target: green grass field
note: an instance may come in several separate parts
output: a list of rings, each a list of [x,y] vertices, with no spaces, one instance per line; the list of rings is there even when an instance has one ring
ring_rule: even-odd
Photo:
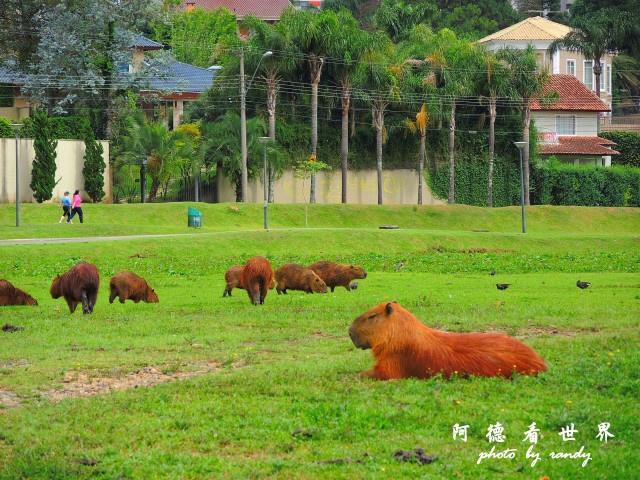
[[[0,205],[0,275],[35,296],[37,307],[0,307],[0,323],[24,328],[13,333],[0,331],[0,479],[116,478],[121,479],[300,478],[569,479],[636,479],[640,459],[640,371],[640,209],[532,207],[527,210],[527,235],[520,234],[520,208],[427,207],[308,205],[269,205],[270,231],[262,230],[263,205],[197,204],[203,215],[203,228],[187,228],[187,203],[160,205],[84,205],[86,224],[58,225],[59,211],[54,205],[21,205],[21,227],[15,228],[15,206]],[[515,336],[539,352],[550,369],[538,377],[407,380],[378,382],[358,376],[373,365],[371,352],[355,349],[346,332],[353,319],[376,304],[395,299],[432,328],[462,332],[495,331]],[[242,289],[223,299],[225,269],[258,254],[267,257],[275,268],[286,262],[310,263],[320,258],[361,265],[370,273],[354,292],[339,288],[325,295],[270,291],[264,306],[253,306]],[[102,288],[93,315],[69,314],[65,301],[49,297],[51,280],[82,259],[98,265]],[[108,303],[108,278],[119,270],[132,270],[146,278],[160,296],[160,304]],[[428,464],[395,459],[396,451],[412,452],[420,448],[436,459]],[[489,442],[488,429],[500,423],[505,442]],[[466,442],[452,436],[455,424],[468,425]],[[524,436],[534,422],[539,434],[535,445]],[[27,238],[54,239],[25,245],[6,240]],[[599,426],[607,423],[613,437],[598,439]],[[137,235],[125,240],[102,240],[90,237]],[[586,291],[576,288],[577,279],[593,283]],[[497,291],[495,283],[511,283],[509,290]],[[574,428],[574,440],[560,434]],[[392,223],[399,229],[378,229]]]

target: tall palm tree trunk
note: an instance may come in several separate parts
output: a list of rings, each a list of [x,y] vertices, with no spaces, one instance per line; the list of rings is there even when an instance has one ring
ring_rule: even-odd
[[[449,175],[449,191],[448,204],[455,204],[455,157],[454,153],[455,139],[455,130],[456,126],[455,119],[456,102],[454,98],[452,102],[450,115],[449,130],[449,166],[450,170]]]
[[[384,110],[386,106],[384,103],[377,101],[373,103],[372,114],[376,131],[376,147],[377,169],[377,183],[378,205],[383,205],[383,184],[382,161],[383,132],[384,126]]]
[[[324,61],[323,57],[313,56],[309,60],[311,71],[311,80],[312,82],[311,89],[311,152],[316,157],[317,149],[318,134],[317,130],[318,118],[318,86],[321,78],[322,68]],[[316,203],[316,181],[315,174],[312,174],[310,181],[310,203]]]
[[[530,103],[528,99],[525,102],[525,107],[523,110],[523,140],[524,144],[523,153],[523,172],[524,194],[525,205],[530,205],[529,186],[529,158],[530,150],[529,146],[530,142]]]
[[[275,142],[276,134],[275,127],[276,129],[276,112],[277,90],[277,80],[274,75],[267,78],[267,108],[269,117],[268,124],[268,135],[272,142]],[[268,165],[268,202],[273,203],[274,201],[275,180],[274,169],[270,162]]]
[[[418,183],[418,196],[417,201],[418,205],[423,205],[423,194],[424,172],[424,168],[426,153],[426,127],[421,131],[420,146],[419,154]]]
[[[342,182],[342,203],[347,203],[347,185],[348,163],[349,135],[349,120],[350,98],[350,89],[348,85],[343,85],[342,94],[342,108],[341,131],[341,138]]]
[[[489,97],[489,104],[490,122],[489,127],[489,150],[488,195],[488,207],[493,207],[493,175],[495,151],[495,124],[497,113],[497,97]]]

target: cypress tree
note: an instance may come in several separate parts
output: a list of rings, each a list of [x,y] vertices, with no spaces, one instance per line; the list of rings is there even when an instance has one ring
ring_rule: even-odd
[[[85,152],[83,170],[84,184],[84,188],[87,193],[93,202],[100,202],[105,195],[104,188],[104,173],[106,166],[103,157],[103,147],[101,143],[97,141],[93,132],[89,126],[84,136]]]
[[[35,110],[33,117],[32,128],[34,139],[35,158],[32,167],[32,173],[30,186],[33,192],[34,197],[38,203],[51,199],[55,185],[56,161],[56,149],[58,142],[53,136],[49,118],[46,112]]]

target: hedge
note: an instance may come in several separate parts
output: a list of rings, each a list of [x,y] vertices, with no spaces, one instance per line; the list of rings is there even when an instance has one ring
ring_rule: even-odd
[[[602,138],[609,139],[617,144],[613,148],[621,154],[618,155],[612,155],[612,165],[625,165],[640,168],[640,135],[634,132],[620,131],[611,131],[609,132],[601,132],[600,135]]]

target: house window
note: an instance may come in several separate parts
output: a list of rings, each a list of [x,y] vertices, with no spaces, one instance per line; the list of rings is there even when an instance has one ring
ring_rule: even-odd
[[[610,95],[612,91],[611,82],[612,84],[612,70],[611,65],[607,65],[606,67],[607,87],[607,91]]]
[[[589,60],[590,61],[584,61],[584,67],[583,82],[586,87],[590,90],[594,90],[593,75],[593,62]]]
[[[600,90],[601,92],[605,91],[606,88],[605,83],[606,78],[607,66],[605,62],[601,63],[602,68],[600,76]]]
[[[566,61],[566,74],[572,75],[575,76],[576,72],[576,63],[574,59],[571,59]]]
[[[575,135],[576,131],[576,116],[561,115],[557,115],[556,118],[556,131],[558,135]]]

